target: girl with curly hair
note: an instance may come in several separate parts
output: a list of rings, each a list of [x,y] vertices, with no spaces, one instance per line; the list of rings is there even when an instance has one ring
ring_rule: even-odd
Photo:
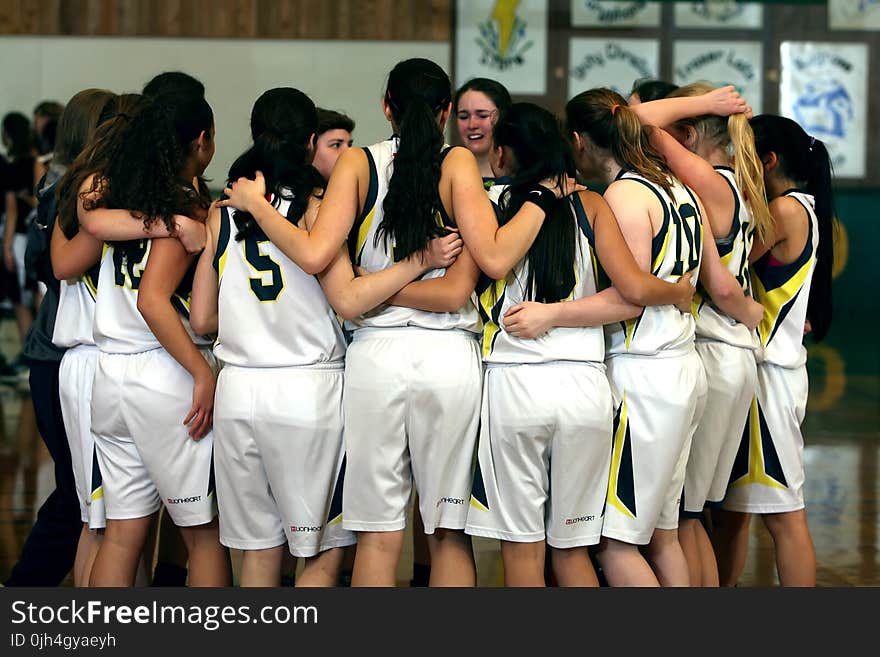
[[[227,554],[219,543],[214,498],[211,427],[215,376],[207,339],[194,335],[187,320],[194,259],[179,239],[151,239],[148,231],[163,228],[166,235],[176,235],[180,215],[204,221],[210,201],[206,193],[195,189],[192,181],[201,175],[213,155],[213,114],[203,98],[186,98],[179,117],[169,117],[165,107],[136,96],[101,132],[68,173],[61,190],[61,211],[72,217],[72,205],[82,225],[107,242],[101,259],[93,335],[100,351],[92,396],[92,426],[103,483],[107,528],[91,574],[91,585],[132,585],[153,517],[163,503],[181,529],[190,555],[190,585],[225,585],[230,579]],[[108,210],[131,215],[139,222],[142,239],[131,240],[128,222],[107,220]]]

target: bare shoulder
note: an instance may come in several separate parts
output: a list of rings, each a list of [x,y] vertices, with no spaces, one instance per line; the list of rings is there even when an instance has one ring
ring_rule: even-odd
[[[600,212],[609,209],[608,203],[604,197],[595,191],[588,190],[578,192],[579,199],[585,210],[590,217],[594,216]]]

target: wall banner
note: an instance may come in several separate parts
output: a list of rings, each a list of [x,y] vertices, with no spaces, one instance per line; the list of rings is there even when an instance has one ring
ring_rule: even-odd
[[[629,39],[571,38],[569,48],[569,63],[568,98],[588,89],[599,87],[608,87],[620,93],[624,98],[628,98],[634,82],[641,78],[657,78],[659,70],[659,41],[655,39]]]
[[[733,84],[749,103],[756,114],[762,112],[762,44],[757,41],[733,41],[729,42],[707,41],[677,41],[674,46],[673,83],[680,85],[701,81],[706,81],[718,86]]]
[[[865,146],[867,138],[867,87],[868,45],[863,43],[830,43],[789,41],[781,44],[780,114],[795,120],[811,135],[825,142],[830,154],[836,177],[860,178],[865,176]]]
[[[547,43],[547,0],[458,0],[456,28],[456,64],[455,83],[458,87],[472,77],[485,77],[494,79],[505,85],[512,94],[542,95],[546,93]]]
[[[701,1],[676,2],[675,11],[675,25],[679,28],[703,28],[726,29],[744,28],[751,29],[761,28],[763,21],[763,5],[758,2],[741,2],[737,0],[699,0]]]
[[[661,3],[643,0],[571,0],[571,22],[574,27],[656,27],[660,25]]]
[[[828,21],[830,30],[880,30],[880,0],[828,0]]]

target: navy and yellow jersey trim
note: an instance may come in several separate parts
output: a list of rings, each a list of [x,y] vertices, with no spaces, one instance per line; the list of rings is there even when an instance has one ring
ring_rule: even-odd
[[[489,511],[488,497],[486,493],[484,480],[480,466],[479,459],[477,459],[472,486],[472,490],[469,505],[481,511]]]
[[[349,234],[348,242],[350,259],[354,265],[359,265],[363,250],[373,222],[378,194],[378,173],[375,161],[368,147],[362,147],[368,161],[369,173],[369,183],[363,210],[355,221]]]
[[[343,459],[341,465],[336,481],[326,521],[327,526],[335,525],[341,523],[343,518],[343,508],[342,503],[344,478],[346,467],[346,455],[343,455]]]
[[[724,260],[725,256],[729,256],[732,251],[737,236],[741,228],[740,221],[741,206],[740,197],[732,181],[725,176],[719,174],[722,179],[727,183],[730,188],[734,198],[734,205],[733,218],[730,230],[726,236],[715,238],[717,249],[723,263],[727,264]],[[733,172],[732,168],[724,166],[716,166],[713,168],[717,171],[725,170]]]
[[[94,502],[103,498],[103,480],[98,458],[97,455],[97,447],[93,445],[93,448],[90,493],[90,500]]]
[[[808,220],[808,233],[806,242],[803,250],[796,260],[787,264],[771,264],[772,253],[769,251],[751,266],[753,286],[757,300],[765,307],[764,316],[758,328],[758,333],[764,348],[770,343],[798,298],[801,290],[811,270],[813,257],[813,224],[809,211],[799,199],[793,196],[804,209]]]
[[[753,484],[757,484],[780,489],[787,489],[788,485],[764,414],[757,399],[753,397],[752,403],[747,423],[746,423],[730,477],[730,487]]]
[[[191,264],[191,265],[185,274],[180,284],[171,297],[172,306],[176,309],[179,314],[189,320],[192,290],[197,260]]]
[[[663,261],[669,241],[670,213],[668,203],[656,188],[648,181],[644,179],[635,177],[633,178],[626,178],[640,183],[650,190],[657,198],[664,213],[663,220],[660,228],[656,235],[652,238],[651,273],[656,276]],[[619,180],[630,171],[622,169],[614,180]]]
[[[613,428],[612,458],[606,504],[615,508],[627,517],[635,519],[637,515],[633,469],[632,442],[628,417],[626,391],[623,398],[615,413]]]
[[[221,212],[220,229],[216,248],[213,261],[214,268],[218,275],[218,278],[222,278],[223,271],[225,267],[228,246],[230,241],[231,225],[231,218],[227,207],[222,207]]]
[[[507,279],[495,280],[482,276],[477,287],[478,309],[483,321],[483,329],[482,352],[483,358],[487,358],[494,347],[495,341],[500,333],[501,313],[504,301],[504,294],[507,283]]]
[[[93,301],[96,301],[98,285],[100,268],[100,262],[99,262],[81,275],[81,280]]]

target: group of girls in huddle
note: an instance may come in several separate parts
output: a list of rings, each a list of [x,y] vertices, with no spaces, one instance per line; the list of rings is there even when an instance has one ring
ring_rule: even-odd
[[[728,502],[716,548],[731,564],[723,580],[736,579],[749,512],[763,515],[775,536],[782,583],[809,583],[811,544],[803,510],[803,448],[799,427],[807,392],[801,331],[808,317],[817,338],[825,336],[830,318],[831,210],[827,152],[787,118],[755,116],[732,88],[686,87],[664,100],[630,105],[610,89],[589,90],[568,101],[564,123],[536,104],[513,102],[498,82],[473,80],[453,95],[448,75],[431,60],[409,59],[393,67],[381,105],[393,133],[387,141],[343,152],[327,181],[312,165],[319,119],[314,103],[296,88],[275,88],[260,95],[251,112],[252,146],[231,165],[223,198],[212,204],[201,177],[214,151],[213,116],[203,97],[119,96],[90,89],[93,114],[89,144],[62,179],[52,265],[64,283],[55,340],[69,347],[60,377],[66,422],[80,469],[84,529],[76,581],[94,585],[132,585],[161,505],[182,530],[192,585],[229,585],[228,547],[242,550],[241,585],[278,585],[285,550],[306,561],[298,585],[328,586],[337,583],[345,547],[356,544],[352,585],[394,586],[412,491],[431,557],[430,585],[476,585],[471,535],[500,539],[507,585],[544,585],[546,553],[559,585],[597,585],[596,562],[611,585],[711,585],[719,582],[715,551],[699,519],[708,503]],[[442,133],[453,111],[465,148],[447,146]],[[608,186],[603,196],[575,182],[578,178]]]

